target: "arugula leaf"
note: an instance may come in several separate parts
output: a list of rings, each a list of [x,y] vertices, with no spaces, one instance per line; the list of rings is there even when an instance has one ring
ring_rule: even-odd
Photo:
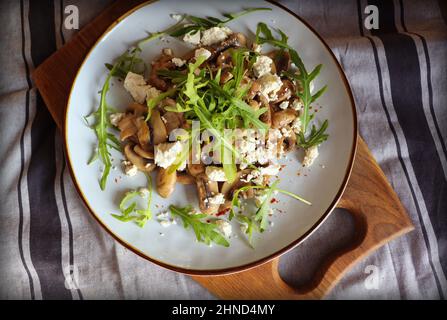
[[[253,237],[253,232],[259,232],[259,228],[257,224],[254,220],[247,216],[243,215],[238,215],[237,214],[236,219],[244,225],[246,225],[246,229],[245,232],[247,235],[248,240],[250,247],[254,249],[252,236]]]
[[[236,190],[233,195],[229,217],[229,221],[235,216],[237,220],[247,225],[247,228],[245,232],[248,236],[250,246],[253,246],[252,241],[252,232],[257,231],[263,232],[266,229],[268,221],[268,214],[270,210],[271,199],[275,192],[282,193],[306,204],[311,206],[310,202],[295,194],[286,190],[280,189],[277,186],[281,180],[277,180],[269,186],[255,185],[250,185],[244,186]],[[241,204],[239,198],[239,194],[250,189],[257,189],[264,193],[263,196],[264,199],[254,215],[250,216],[240,213],[236,214],[234,208],[241,209]]]
[[[160,94],[154,98],[147,100],[147,108],[148,110],[147,115],[145,120],[146,122],[150,119],[152,110],[163,100],[168,97],[170,97],[174,95],[178,89],[174,88]]]
[[[327,88],[327,86],[322,87],[319,91],[312,95],[310,88],[312,82],[320,73],[322,65],[318,65],[309,73],[297,51],[292,48],[288,45],[288,37],[284,32],[278,29],[277,30],[281,37],[281,39],[276,39],[273,35],[271,31],[265,23],[259,23],[256,32],[256,43],[261,44],[267,43],[282,49],[288,50],[292,62],[297,66],[299,73],[283,72],[286,76],[300,84],[302,88],[302,90],[295,93],[301,100],[303,104],[303,108],[300,113],[301,129],[300,137],[298,141],[299,146],[306,148],[321,143],[327,139],[328,135],[324,134],[327,124],[314,133],[307,139],[305,138],[309,123],[312,119],[312,116],[309,111],[310,105],[314,102],[324,93]],[[317,139],[313,136],[318,132],[319,134]]]
[[[134,190],[126,192],[124,196],[120,202],[119,207],[121,213],[120,215],[112,214],[112,216],[119,220],[124,222],[135,221],[139,227],[145,227],[146,222],[152,218],[151,204],[152,200],[152,180],[150,176],[146,174],[147,179],[148,183],[147,189],[149,190],[148,198],[147,207],[142,209],[137,209],[137,202],[133,201],[136,197],[144,197],[140,191]]]
[[[229,242],[225,238],[219,231],[218,226],[214,223],[203,222],[202,219],[209,217],[204,214],[194,214],[191,206],[187,206],[182,208],[171,205],[169,208],[172,215],[181,218],[185,229],[192,228],[196,236],[197,241],[202,242],[208,245],[212,243],[212,242],[222,246],[229,247]]]
[[[203,18],[191,15],[186,15],[184,18],[192,23],[172,31],[170,35],[174,37],[179,37],[191,32],[194,33],[198,32],[214,27],[221,27],[230,22],[240,17],[245,15],[256,11],[260,11],[271,10],[270,8],[250,8],[237,13],[227,13],[222,15],[228,19],[220,19],[212,17]]]
[[[300,146],[306,149],[311,147],[313,146],[317,146],[326,141],[329,135],[325,133],[326,130],[328,126],[328,122],[326,119],[318,130],[316,129],[315,125],[312,125],[312,128],[309,136],[306,138],[302,132],[299,135],[299,142],[298,142]]]

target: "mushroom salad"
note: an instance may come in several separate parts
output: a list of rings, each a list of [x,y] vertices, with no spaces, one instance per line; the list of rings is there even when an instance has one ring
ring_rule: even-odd
[[[99,186],[104,190],[112,167],[111,148],[122,152],[125,158],[121,166],[127,176],[146,174],[147,186],[126,192],[119,205],[120,213],[112,215],[123,222],[132,221],[142,227],[152,218],[152,174],[155,178],[155,190],[163,199],[173,195],[177,183],[189,186],[197,191],[198,209],[189,204],[179,207],[171,205],[168,210],[157,215],[157,220],[164,226],[181,221],[184,227],[194,230],[197,241],[228,246],[232,228],[228,221],[237,219],[251,246],[253,232],[262,232],[269,227],[268,219],[275,194],[281,193],[310,206],[309,202],[299,196],[277,187],[279,180],[272,179],[280,173],[281,165],[277,162],[288,153],[300,149],[304,150],[303,166],[310,167],[318,155],[318,148],[328,137],[326,119],[317,127],[313,122],[312,104],[324,93],[326,86],[314,91],[313,80],[319,75],[321,64],[308,71],[296,50],[289,46],[287,34],[278,29],[272,29],[262,22],[258,24],[255,39],[250,40],[243,34],[232,30],[226,26],[228,22],[255,11],[271,10],[267,8],[253,8],[237,13],[224,14],[222,18],[208,17],[204,18],[188,15],[171,15],[178,22],[165,31],[154,33],[128,50],[112,64],[105,64],[109,71],[101,91],[99,108],[90,116],[95,119],[92,125],[98,140],[98,145],[90,162],[101,161],[103,168]],[[164,48],[148,68],[140,56],[143,46],[149,42],[162,37],[174,37],[182,40],[190,49],[185,55],[176,55],[171,48]],[[112,78],[117,78],[134,101],[123,112],[118,112],[107,103],[107,96]],[[247,210],[249,201],[253,210]]]

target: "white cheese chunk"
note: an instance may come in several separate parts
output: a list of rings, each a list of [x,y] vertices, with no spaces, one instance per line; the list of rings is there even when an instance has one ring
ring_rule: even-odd
[[[175,57],[171,60],[173,64],[174,62],[174,65],[178,67],[182,67],[186,62],[186,61],[180,58]]]
[[[266,74],[271,72],[271,66],[273,62],[273,61],[270,57],[266,56],[259,56],[256,61],[253,65],[253,71],[254,75],[258,78],[261,77]]]
[[[313,146],[305,150],[305,154],[303,162],[303,166],[308,167],[310,167],[314,162],[319,155],[318,148],[318,146]]]
[[[206,61],[211,55],[211,52],[208,50],[204,48],[200,48],[195,50],[195,57],[196,59],[201,56],[205,57]]]
[[[205,46],[209,46],[220,42],[226,39],[229,35],[233,33],[232,30],[227,27],[213,27],[202,32],[201,44]]]
[[[122,165],[124,173],[128,176],[131,177],[136,175],[138,171],[138,168],[133,164],[129,161],[125,160],[123,162],[122,160]]]
[[[146,198],[150,195],[150,193],[149,189],[145,187],[142,187],[138,189],[138,193],[139,193],[141,197]]]
[[[208,199],[209,204],[214,205],[220,205],[224,203],[225,203],[225,199],[223,194],[221,193],[219,193],[209,198]]]
[[[126,113],[112,113],[114,114],[110,114],[109,118],[110,122],[113,126],[117,127],[120,121],[124,118],[125,114]]]
[[[155,164],[161,167],[166,169],[174,163],[176,159],[178,154],[182,151],[182,145],[180,141],[178,141],[174,143],[162,143],[155,146],[155,155],[154,160]]]
[[[301,131],[301,121],[299,117],[298,117],[292,122],[291,126],[291,130],[292,129],[294,133],[299,134]]]
[[[280,103],[279,108],[283,110],[287,109],[289,106],[289,101],[284,101]]]
[[[124,81],[124,87],[131,95],[136,102],[143,104],[146,99],[150,99],[158,96],[161,92],[152,86],[147,84],[146,81],[142,75],[136,74],[132,72],[128,72],[128,73]]]
[[[224,220],[218,220],[215,222],[219,229],[225,237],[229,237],[232,233],[232,227],[230,223]]]
[[[184,15],[178,14],[170,14],[170,17],[175,20],[178,21],[182,20],[183,16]]]
[[[267,99],[271,101],[276,99],[276,95],[282,86],[282,82],[279,76],[268,73],[264,75],[258,79],[260,86],[260,94],[261,94]]]
[[[282,167],[278,164],[270,164],[266,167],[260,167],[259,170],[260,174],[263,175],[273,176],[278,174],[281,168]]]
[[[189,43],[193,45],[199,45],[200,43],[201,38],[200,31],[198,31],[194,33],[194,31],[192,31],[184,35],[183,40],[185,42]]]
[[[216,181],[220,182],[227,181],[223,168],[212,166],[207,166],[205,170],[205,172],[210,181]]]
[[[295,99],[292,103],[292,108],[297,111],[301,111],[302,107],[303,109],[303,104],[301,100],[302,99]]]

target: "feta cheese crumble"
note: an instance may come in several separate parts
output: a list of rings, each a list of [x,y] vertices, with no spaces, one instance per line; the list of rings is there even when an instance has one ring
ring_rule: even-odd
[[[207,59],[211,56],[211,52],[208,50],[204,48],[200,48],[196,50],[195,51],[195,59],[196,59],[201,56],[205,57],[205,59]]]
[[[295,99],[292,103],[292,108],[297,111],[301,111],[302,107],[303,109],[303,104],[301,100],[302,99]]]
[[[201,38],[200,31],[191,31],[183,36],[183,41],[193,45],[199,45],[200,43]]]
[[[310,167],[318,156],[319,156],[318,147],[319,146],[313,146],[305,150],[305,154],[303,162],[303,166],[308,167]]]
[[[126,113],[112,113],[109,118],[110,122],[113,126],[117,127],[120,121],[124,118],[125,114]]]
[[[273,62],[273,61],[270,57],[266,56],[259,56],[256,61],[253,65],[253,71],[254,75],[258,78],[261,77],[266,74],[271,72],[271,66]]]
[[[289,107],[289,103],[288,101],[284,101],[280,103],[279,108],[281,108],[283,110],[287,109]]]
[[[155,164],[161,167],[166,169],[174,163],[176,159],[178,154],[182,151],[182,145],[180,141],[178,141],[174,143],[162,143],[155,146],[155,156],[154,160]]]
[[[132,72],[128,72],[124,81],[124,87],[131,95],[136,102],[143,104],[145,100],[157,97],[161,92],[157,89],[147,84],[143,76]]]
[[[182,20],[183,16],[184,15],[178,14],[170,14],[170,17],[175,20],[178,21]]]
[[[219,229],[222,233],[224,236],[228,238],[232,233],[232,227],[230,223],[224,220],[218,220],[215,222]]]
[[[122,165],[124,173],[128,176],[131,177],[136,175],[138,171],[138,168],[133,164],[129,161],[125,160],[123,162],[122,160]]]
[[[212,205],[220,205],[224,203],[225,203],[225,199],[223,194],[222,193],[218,193],[212,197],[208,198],[208,202]]]
[[[224,40],[230,35],[233,33],[232,30],[227,27],[213,27],[202,32],[201,44],[205,46],[209,46],[215,44]]]
[[[139,193],[141,197],[146,198],[150,195],[150,192],[148,188],[142,187],[138,189],[138,193]]]
[[[208,178],[212,181],[222,182],[227,181],[223,168],[212,166],[207,166],[205,170],[205,172]]]
[[[175,57],[171,60],[173,64],[174,62],[174,65],[178,67],[183,67],[181,66],[185,65],[186,61],[180,58]]]
[[[281,168],[282,167],[278,164],[270,164],[266,167],[260,167],[259,170],[260,174],[263,175],[273,176],[278,174]]]
[[[270,101],[275,100],[277,92],[279,91],[282,86],[282,82],[279,76],[277,75],[271,74],[269,73],[264,75],[258,79],[260,86],[260,94],[261,94]]]
[[[292,122],[291,126],[291,130],[292,129],[294,133],[299,134],[301,131],[301,121],[299,117],[298,117]]]

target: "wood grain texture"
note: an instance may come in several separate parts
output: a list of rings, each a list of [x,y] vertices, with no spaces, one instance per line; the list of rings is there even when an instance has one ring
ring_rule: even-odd
[[[307,288],[292,288],[282,280],[278,272],[279,258],[252,269],[231,275],[207,277],[193,276],[194,279],[220,298],[229,299],[317,299],[327,294],[346,272],[357,262],[387,242],[411,230],[413,226],[399,200],[363,140],[359,138],[358,148],[351,177],[338,207],[346,208],[354,216],[356,228],[356,240],[350,246],[332,254],[321,267]],[[64,128],[65,111],[72,84],[79,68],[88,52],[103,32],[123,14],[144,1],[138,0],[117,1],[83,29],[68,43],[37,68],[33,74],[33,79],[52,115],[60,129]]]

